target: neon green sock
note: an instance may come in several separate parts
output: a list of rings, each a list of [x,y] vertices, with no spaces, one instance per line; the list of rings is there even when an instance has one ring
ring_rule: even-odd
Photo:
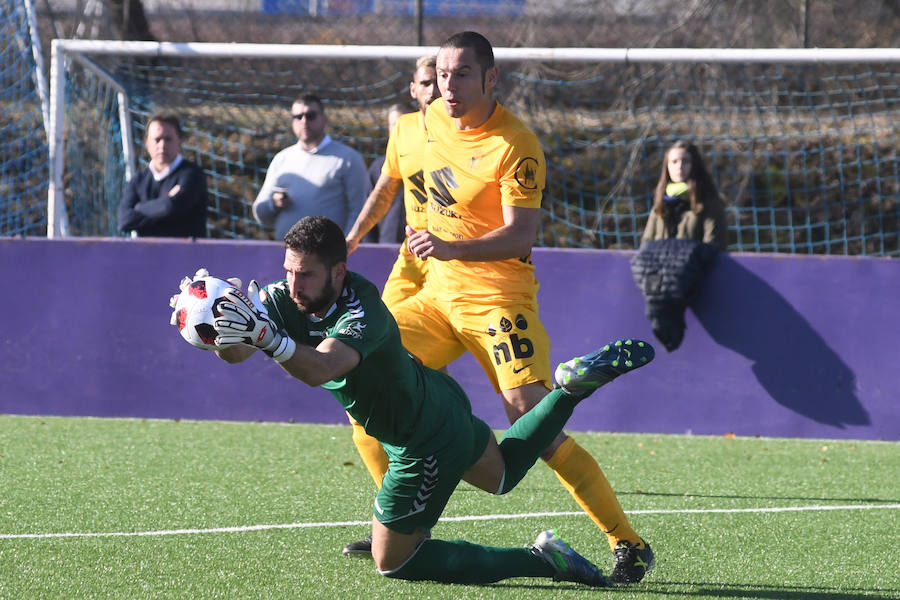
[[[553,568],[542,559],[531,554],[530,548],[505,548],[484,546],[460,540],[449,540],[426,539],[411,558],[399,568],[393,571],[380,573],[388,577],[413,581],[427,580],[445,583],[470,584],[486,584],[513,577],[553,577]]]
[[[533,408],[523,415],[508,429],[499,444],[506,465],[502,488],[496,493],[503,494],[513,489],[562,430],[580,399],[573,397],[558,389],[551,391]]]

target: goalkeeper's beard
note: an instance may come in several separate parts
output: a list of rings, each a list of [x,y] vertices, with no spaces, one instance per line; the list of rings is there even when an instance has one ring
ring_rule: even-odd
[[[329,269],[327,281],[324,283],[322,291],[317,297],[312,297],[301,295],[291,297],[301,312],[308,315],[318,313],[330,307],[336,300],[338,295],[333,283],[333,276]]]

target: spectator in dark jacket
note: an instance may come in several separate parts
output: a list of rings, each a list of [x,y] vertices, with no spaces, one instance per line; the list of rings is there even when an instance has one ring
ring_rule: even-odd
[[[124,232],[132,231],[141,237],[206,237],[206,228],[208,195],[205,174],[199,166],[185,159],[181,153],[181,143],[182,133],[179,121],[174,115],[159,113],[151,117],[146,127],[145,146],[150,156],[149,166],[134,176],[126,187],[125,193],[118,207],[118,228]]]
[[[396,193],[392,204],[387,213],[376,227],[378,235],[376,240],[380,243],[397,244],[405,240],[406,215],[403,197],[403,190],[402,185]],[[388,113],[388,131],[392,133],[398,120],[401,115],[413,112],[408,105],[397,103],[390,106]],[[380,155],[369,165],[368,172],[373,187],[381,175],[382,168],[386,159],[385,155]],[[373,241],[368,234],[363,241]]]
[[[650,214],[642,239],[642,244],[648,240],[677,239],[687,239],[708,243],[723,251],[727,249],[727,225],[724,209],[714,182],[705,167],[701,156],[695,144],[679,140],[666,151]]]

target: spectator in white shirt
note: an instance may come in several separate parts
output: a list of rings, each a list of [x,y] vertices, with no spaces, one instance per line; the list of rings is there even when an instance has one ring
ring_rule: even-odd
[[[340,225],[346,232],[350,230],[372,188],[363,158],[359,152],[331,138],[326,131],[327,120],[320,97],[308,93],[294,101],[291,108],[292,129],[298,139],[298,143],[278,152],[270,164],[263,184],[253,205],[254,216],[265,225],[274,226],[276,239],[280,240],[293,224],[305,216],[324,216]]]

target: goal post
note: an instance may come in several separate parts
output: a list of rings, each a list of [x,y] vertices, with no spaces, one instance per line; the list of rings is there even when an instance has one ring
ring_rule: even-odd
[[[69,237],[69,228],[63,183],[63,174],[65,170],[65,85],[59,85],[65,78],[67,60],[78,64],[91,73],[101,82],[112,90],[114,94],[121,137],[121,162],[125,183],[130,180],[135,171],[134,145],[128,95],[124,87],[91,60],[83,53],[73,52],[66,55],[57,51],[57,46],[60,40],[53,40],[51,44],[51,68],[50,113],[48,137],[51,141],[50,150],[50,173],[48,191],[48,218],[47,237]]]
[[[629,249],[638,246],[665,149],[678,138],[696,142],[725,200],[729,222],[729,249],[739,251],[900,256],[900,166],[897,129],[900,122],[900,49],[856,49],[494,48],[502,72],[497,97],[537,133],[547,156],[548,174],[538,244],[546,246]],[[273,154],[293,142],[286,111],[298,93],[311,91],[323,98],[332,136],[361,151],[368,162],[384,151],[387,107],[408,99],[408,83],[415,58],[436,52],[436,47],[192,43],[55,40],[52,45],[51,96],[51,181],[47,207],[53,223],[47,235],[115,235],[115,207],[129,172],[143,162],[140,141],[145,119],[156,109],[172,110],[181,116],[186,133],[185,152],[206,170],[211,196],[209,235],[216,237],[268,239],[272,233],[253,220],[250,207]]]

